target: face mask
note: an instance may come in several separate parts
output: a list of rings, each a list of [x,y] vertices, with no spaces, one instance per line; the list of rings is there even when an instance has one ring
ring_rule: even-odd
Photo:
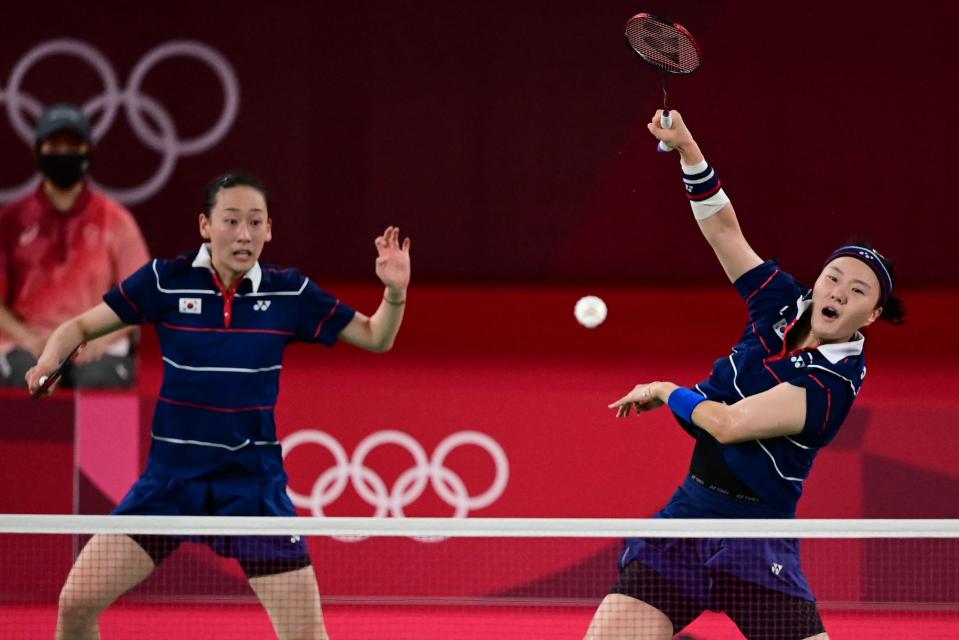
[[[63,155],[55,154],[45,154],[39,156],[39,167],[44,176],[59,188],[65,189],[71,187],[84,177],[88,167],[90,158],[89,154],[67,154]]]

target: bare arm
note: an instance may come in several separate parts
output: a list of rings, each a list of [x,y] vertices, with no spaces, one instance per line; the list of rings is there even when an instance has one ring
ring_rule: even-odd
[[[697,221],[702,233],[713,249],[730,282],[735,282],[740,276],[763,262],[747,242],[741,230],[734,210],[731,204],[726,204],[719,212],[707,218]],[[656,138],[664,141],[678,151],[683,165],[694,166],[704,161],[704,156],[678,111],[671,111],[673,128],[665,129],[660,124],[660,109],[648,125],[649,130]]]
[[[787,383],[782,383],[766,391],[746,398],[732,405],[711,401],[700,402],[692,412],[693,423],[708,432],[719,442],[725,444],[764,439],[797,434],[802,431],[806,417],[806,396],[803,388]],[[655,382],[636,386],[630,393],[608,406],[617,410],[618,417],[627,417],[632,406],[638,413],[651,410],[667,403],[670,395],[679,387],[672,382]]]
[[[346,342],[369,351],[380,353],[388,351],[392,348],[404,314],[405,304],[393,305],[386,300],[399,300],[405,297],[405,291],[402,295],[386,290],[383,300],[378,307],[375,313],[370,317],[358,312],[347,326],[340,332],[339,337]]]
[[[374,242],[378,252],[376,263],[376,273],[385,286],[384,295],[375,313],[370,317],[358,312],[351,321],[339,334],[339,338],[355,346],[374,352],[385,352],[392,348],[403,319],[410,276],[410,239],[406,238],[400,245],[398,228],[388,227],[382,236],[377,237]]]
[[[26,379],[32,393],[39,385],[39,378],[52,373],[77,344],[90,341],[123,328],[127,326],[107,304],[101,303],[82,314],[63,323],[51,334],[36,365],[27,372]]]

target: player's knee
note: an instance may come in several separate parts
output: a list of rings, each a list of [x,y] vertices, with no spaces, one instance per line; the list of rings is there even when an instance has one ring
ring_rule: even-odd
[[[90,598],[90,594],[67,583],[61,590],[58,601],[58,614],[61,621],[66,627],[82,627],[91,622],[96,620],[105,608],[103,604],[94,599]]]

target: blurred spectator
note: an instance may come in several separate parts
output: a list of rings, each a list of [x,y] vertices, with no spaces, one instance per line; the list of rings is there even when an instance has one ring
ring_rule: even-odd
[[[90,185],[85,176],[94,150],[90,123],[79,108],[64,103],[47,108],[38,119],[35,136],[35,156],[44,180],[34,193],[0,210],[0,386],[25,386],[24,373],[35,364],[51,332],[63,322],[99,303],[102,295],[150,259],[144,239],[130,211]],[[90,342],[60,384],[69,387],[127,387],[135,384],[135,333],[131,328]]]

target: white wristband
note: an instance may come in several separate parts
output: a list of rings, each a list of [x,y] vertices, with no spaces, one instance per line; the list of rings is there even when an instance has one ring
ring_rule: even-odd
[[[698,220],[704,220],[714,215],[731,202],[721,187],[721,183],[714,169],[704,159],[694,165],[681,164],[685,189],[690,202],[694,217]]]
[[[701,201],[691,201],[690,203],[694,217],[698,220],[704,220],[716,214],[724,207],[731,202],[725,193],[723,189],[721,189],[708,199]]]

